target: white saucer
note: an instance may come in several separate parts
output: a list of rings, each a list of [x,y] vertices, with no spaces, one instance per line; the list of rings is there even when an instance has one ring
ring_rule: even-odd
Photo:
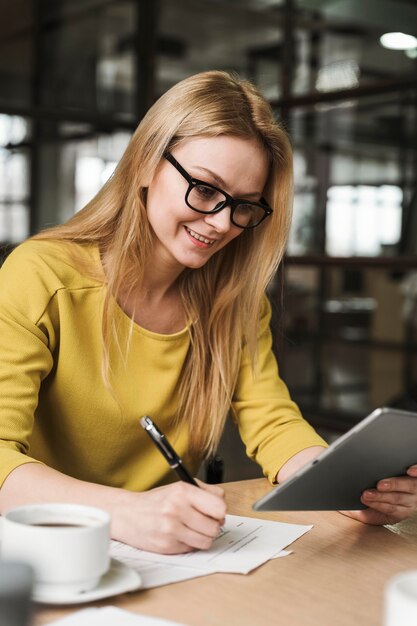
[[[86,592],[78,593],[59,592],[56,588],[49,588],[44,587],[40,588],[35,587],[32,598],[36,602],[53,605],[70,604],[76,604],[90,602],[122,593],[133,591],[141,587],[142,581],[138,573],[115,559],[111,559],[109,571],[101,578],[99,585],[95,588]]]

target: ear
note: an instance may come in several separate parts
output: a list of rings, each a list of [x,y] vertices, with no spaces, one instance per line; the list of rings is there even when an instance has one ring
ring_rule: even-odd
[[[146,205],[148,189],[148,187],[141,187],[140,192],[141,197],[145,205]]]
[[[156,165],[153,170],[154,171],[149,172],[149,171],[145,173],[143,178],[142,181],[142,187],[147,188],[149,187],[158,176],[162,167],[163,167],[165,163],[164,159],[161,159]]]

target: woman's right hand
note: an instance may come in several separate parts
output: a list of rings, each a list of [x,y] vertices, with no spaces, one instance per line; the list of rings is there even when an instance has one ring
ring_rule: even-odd
[[[112,517],[112,537],[140,549],[165,554],[185,553],[197,549],[209,549],[213,541],[218,535],[225,520],[226,508],[223,488],[199,482],[200,488],[184,482],[179,482],[140,493],[124,492],[123,502],[116,505]]]
[[[223,488],[199,482],[200,488],[184,482],[178,482],[162,487],[139,493],[83,481],[66,475],[42,464],[30,462],[17,467],[9,474],[0,491],[0,513],[10,508],[25,504],[45,502],[70,502],[95,506],[108,511],[111,517],[111,537],[144,550],[168,554],[189,552],[195,549],[209,549],[224,523],[226,508]]]

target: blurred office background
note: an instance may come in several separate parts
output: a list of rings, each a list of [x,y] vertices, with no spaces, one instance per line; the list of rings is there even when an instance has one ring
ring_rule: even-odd
[[[208,69],[234,70],[258,85],[289,132],[294,147],[296,188],[293,225],[285,263],[272,288],[274,342],[282,374],[305,416],[330,438],[346,430],[378,405],[394,405],[417,410],[417,105],[417,0],[12,0],[0,0],[0,241],[3,252],[41,228],[65,220],[86,203],[111,174],[139,120],[153,101],[173,84],[191,74]],[[245,463],[232,426],[228,426],[222,446],[230,460],[225,473],[226,480],[256,475],[258,471]],[[380,37],[394,31],[410,36],[405,39],[383,46]]]

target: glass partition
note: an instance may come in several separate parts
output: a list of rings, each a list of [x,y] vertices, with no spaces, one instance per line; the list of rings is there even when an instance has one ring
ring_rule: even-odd
[[[0,114],[0,243],[16,244],[29,235],[29,216],[30,182],[29,159],[27,144],[30,137],[30,126],[27,120],[21,117]]]

